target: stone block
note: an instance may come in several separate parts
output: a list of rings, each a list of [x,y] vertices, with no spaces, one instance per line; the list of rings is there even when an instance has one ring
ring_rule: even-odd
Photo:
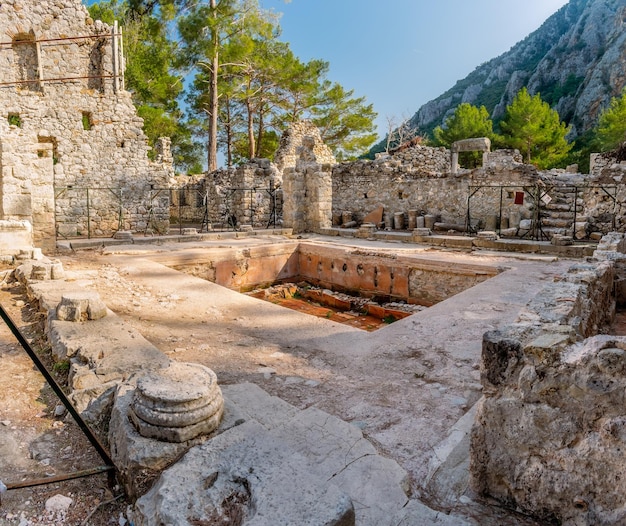
[[[371,212],[366,215],[363,219],[363,223],[370,223],[377,224],[383,221],[383,217],[384,207],[381,205]]]
[[[573,240],[572,236],[563,235],[555,234],[551,239],[551,244],[557,246],[566,246],[571,245],[573,244]]]
[[[61,302],[57,305],[56,312],[57,319],[61,321],[71,321],[76,322],[81,321],[101,319],[107,315],[107,308],[100,298],[98,292],[87,291],[83,292],[64,293],[61,300]]]
[[[121,240],[128,241],[132,242],[133,238],[133,235],[131,231],[127,231],[119,230],[114,234],[113,238],[117,240]]]

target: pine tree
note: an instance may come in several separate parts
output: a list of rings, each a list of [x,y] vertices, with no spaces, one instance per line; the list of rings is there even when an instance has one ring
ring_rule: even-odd
[[[626,140],[626,87],[622,93],[621,97],[612,99],[608,108],[601,113],[596,131],[598,141],[600,146],[603,151],[611,150],[619,148]]]
[[[560,121],[558,113],[542,100],[539,94],[531,96],[526,88],[522,88],[508,107],[504,118],[500,124],[503,135],[503,143],[509,147],[519,149],[528,164],[533,164],[542,169],[554,167],[566,159],[571,147],[566,138],[570,128]]]

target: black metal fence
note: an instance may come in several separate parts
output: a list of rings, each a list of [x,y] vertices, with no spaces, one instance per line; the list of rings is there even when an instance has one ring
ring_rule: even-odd
[[[57,238],[79,238],[112,237],[117,231],[126,230],[145,235],[164,235],[187,228],[195,228],[200,232],[227,230],[240,230],[245,224],[255,229],[275,228],[281,226],[282,210],[282,192],[271,185],[264,188],[207,187],[199,184],[177,188],[131,187],[121,188],[68,186],[55,188],[55,223]]]
[[[512,214],[519,214],[521,210],[525,210],[525,219],[529,220],[529,225],[522,237],[538,240],[550,240],[551,233],[560,232],[572,236],[574,240],[587,240],[592,232],[604,234],[616,230],[623,231],[626,227],[623,211],[626,204],[626,195],[616,184],[557,185],[543,184],[539,185],[485,184],[469,187],[467,206],[466,225],[469,233],[476,233],[479,228],[485,228],[491,215],[492,228],[499,234],[505,234],[507,230],[517,225],[507,224]]]

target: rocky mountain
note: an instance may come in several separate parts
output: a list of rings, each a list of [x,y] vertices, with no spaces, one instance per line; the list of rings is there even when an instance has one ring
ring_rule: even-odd
[[[454,111],[460,103],[467,102],[478,106],[485,105],[495,122],[501,119],[507,106],[522,87],[526,86],[531,94],[540,93],[542,98],[557,110],[562,120],[572,125],[572,138],[580,135],[594,126],[600,111],[608,105],[611,97],[619,96],[626,83],[626,0],[572,0],[545,21],[541,27],[502,55],[484,63],[442,95],[422,106],[412,118],[410,123],[424,133],[428,133]]]

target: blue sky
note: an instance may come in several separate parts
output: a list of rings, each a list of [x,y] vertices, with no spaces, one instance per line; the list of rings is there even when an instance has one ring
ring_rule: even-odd
[[[382,136],[386,133],[386,117],[411,117],[421,105],[437,97],[484,62],[501,54],[535,30],[551,15],[566,4],[567,0],[390,0],[386,2],[367,0],[259,0],[263,8],[281,12],[282,40],[288,42],[295,54],[305,61],[316,57],[330,62],[329,79],[340,83],[347,89],[353,89],[356,96],[365,96],[377,112],[378,133]]]

